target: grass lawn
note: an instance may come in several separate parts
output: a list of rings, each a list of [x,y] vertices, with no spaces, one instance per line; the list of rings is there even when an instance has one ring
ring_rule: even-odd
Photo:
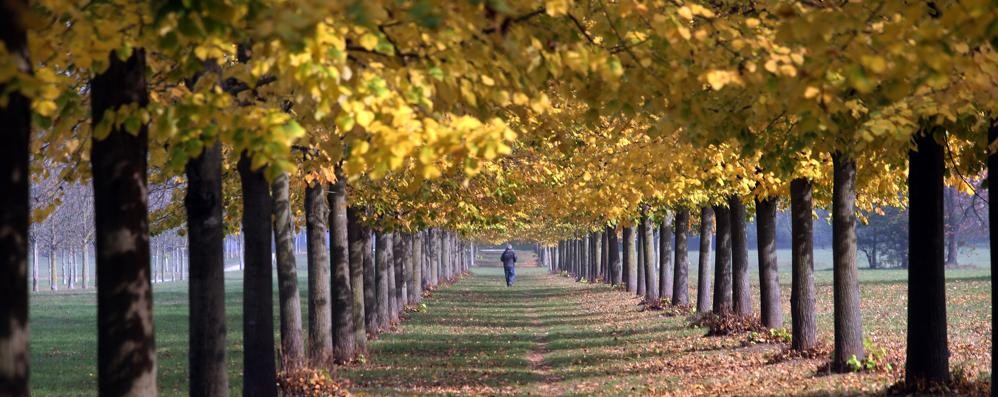
[[[815,375],[823,359],[766,364],[767,358],[780,348],[772,345],[745,345],[746,336],[705,338],[703,330],[686,327],[682,317],[666,317],[664,311],[641,311],[636,298],[604,285],[579,284],[536,268],[520,268],[520,283],[508,290],[501,280],[501,268],[484,266],[455,285],[434,292],[427,300],[428,311],[409,314],[403,326],[372,343],[368,362],[338,368],[336,376],[349,380],[352,390],[362,394],[533,394],[537,395],[590,394],[616,395],[673,393],[690,394],[769,394],[878,391],[900,378],[904,354],[906,299],[905,271],[867,270],[860,271],[865,334],[885,349],[896,370],[889,372],[841,375]],[[31,389],[35,396],[91,396],[96,392],[95,295],[93,289],[35,293],[31,301]],[[975,377],[990,372],[990,273],[986,268],[947,271],[951,366]],[[186,282],[154,284],[155,315],[160,389],[165,396],[186,395],[187,363],[187,303]],[[231,272],[226,279],[230,385],[233,396],[241,394],[241,273]],[[820,250],[817,265],[819,336],[830,343],[832,319],[831,272],[822,270]],[[789,257],[781,253],[785,318],[789,325]],[[695,251],[689,258],[695,264]]]

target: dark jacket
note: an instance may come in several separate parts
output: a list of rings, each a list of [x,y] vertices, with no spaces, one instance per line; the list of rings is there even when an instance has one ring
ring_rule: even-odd
[[[504,266],[505,267],[513,267],[517,260],[516,256],[514,251],[510,249],[506,249],[502,254],[500,259]]]

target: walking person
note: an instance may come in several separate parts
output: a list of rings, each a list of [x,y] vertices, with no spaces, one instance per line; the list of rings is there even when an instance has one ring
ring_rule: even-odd
[[[507,287],[511,287],[515,281],[515,266],[517,258],[511,244],[507,244],[507,246],[500,258],[503,265]]]

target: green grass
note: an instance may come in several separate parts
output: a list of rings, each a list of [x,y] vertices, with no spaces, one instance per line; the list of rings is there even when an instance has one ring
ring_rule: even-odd
[[[444,394],[618,394],[654,393],[698,383],[708,388],[732,383],[742,372],[726,372],[731,368],[746,369],[727,362],[727,355],[741,343],[736,339],[701,338],[703,331],[685,327],[681,318],[663,318],[659,312],[639,312],[634,298],[605,286],[575,283],[565,278],[546,275],[543,269],[520,268],[520,284],[507,290],[496,267],[474,268],[474,275],[454,285],[434,292],[427,300],[428,312],[410,313],[401,328],[373,342],[367,364],[338,367],[337,376],[351,380],[354,390],[375,395],[415,393]],[[35,396],[94,396],[96,389],[96,330],[94,289],[36,293],[31,296],[31,389]],[[948,313],[953,366],[975,373],[990,370],[990,357],[976,355],[990,348],[990,271],[986,268],[948,270]],[[186,395],[188,314],[186,282],[154,284],[154,311],[160,390],[164,396]],[[906,273],[902,270],[861,270],[864,331],[896,359],[904,354]],[[242,280],[239,271],[226,274],[227,338],[231,393],[241,395],[241,310]],[[831,341],[831,272],[823,269],[819,250],[816,268],[819,333],[824,340]],[[789,326],[789,258],[780,251],[784,313]],[[805,378],[801,381],[820,390],[832,390],[833,385],[853,378]],[[892,382],[897,374],[860,377],[876,388]],[[723,364],[720,369],[697,373],[697,366]],[[691,275],[695,275],[695,251],[691,256]],[[785,372],[809,374],[808,367]],[[305,295],[304,271],[299,285]]]

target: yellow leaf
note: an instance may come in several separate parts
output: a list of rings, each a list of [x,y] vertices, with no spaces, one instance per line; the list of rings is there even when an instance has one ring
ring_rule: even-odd
[[[379,40],[377,36],[371,33],[364,33],[359,40],[360,46],[367,50],[372,50],[378,46]]]

